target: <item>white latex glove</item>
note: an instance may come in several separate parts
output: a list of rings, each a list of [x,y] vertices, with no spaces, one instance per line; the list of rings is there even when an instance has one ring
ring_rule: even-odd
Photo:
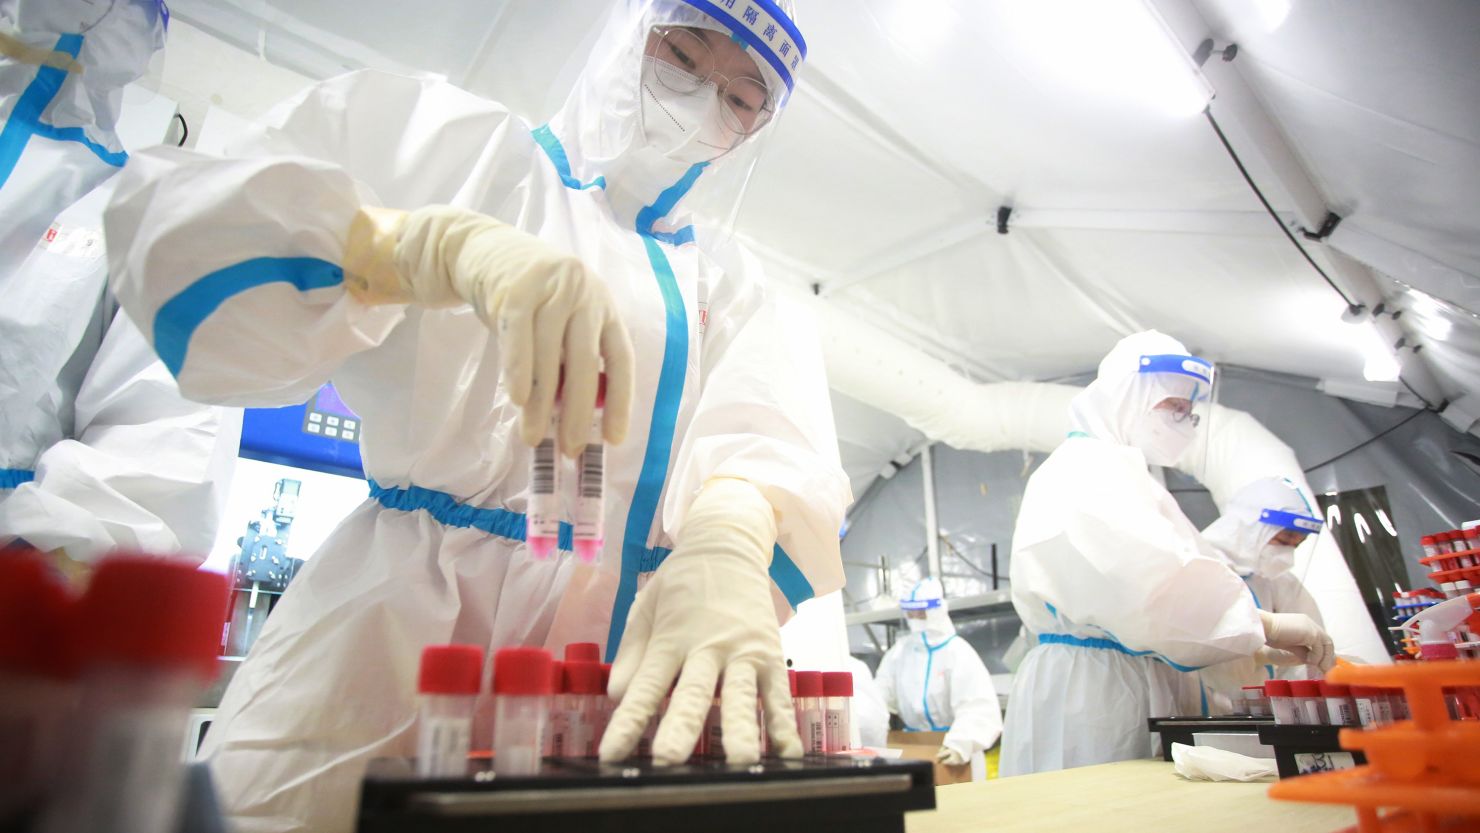
[[[1260,610],[1261,620],[1264,628],[1267,646],[1289,650],[1298,655],[1302,648],[1305,653],[1304,663],[1316,667],[1322,672],[1329,670],[1335,663],[1335,653],[1332,640],[1322,627],[1307,615],[1295,613],[1272,613]]]
[[[1265,645],[1260,648],[1254,656],[1255,663],[1262,666],[1266,665],[1280,667],[1294,666],[1307,664],[1306,651],[1302,649],[1292,651]]]
[[[633,603],[610,679],[609,695],[621,701],[603,736],[599,759],[608,763],[628,758],[676,676],[679,681],[653,742],[652,755],[661,766],[681,763],[690,757],[710,707],[717,680],[723,675],[721,714],[725,753],[729,763],[755,763],[760,757],[756,691],[760,692],[774,752],[784,758],[799,758],[802,754],[767,571],[777,534],[774,509],[753,485],[743,480],[721,478],[708,481],[690,507],[673,552],[664,561]]]
[[[602,370],[607,376],[602,433],[607,443],[620,444],[628,428],[633,385],[633,351],[628,333],[618,317],[607,286],[574,257],[529,234],[484,214],[447,206],[429,206],[409,212],[367,207],[359,210],[349,229],[344,268],[348,290],[365,304],[416,303],[433,308],[469,304],[498,338],[504,382],[511,401],[522,409],[519,435],[526,444],[537,446],[547,431],[558,390],[562,391],[558,445],[567,456],[577,456],[586,444]]]
[[[952,748],[942,745],[935,756],[937,762],[947,766],[958,766],[967,763],[966,758],[958,751]]]

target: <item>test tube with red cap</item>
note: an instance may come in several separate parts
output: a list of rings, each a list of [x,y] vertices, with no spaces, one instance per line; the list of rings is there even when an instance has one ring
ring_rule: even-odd
[[[598,752],[600,733],[604,725],[602,719],[605,697],[600,663],[586,661],[566,661],[564,665],[564,687],[560,698],[564,702],[557,710],[557,715],[563,713],[568,726],[562,754],[571,757],[595,757]]]
[[[804,754],[825,755],[826,749],[825,720],[823,706],[824,687],[822,673],[818,671],[797,671],[797,705],[799,717],[799,732],[802,741]]]
[[[99,563],[75,610],[73,648],[79,670],[79,702],[68,750],[65,800],[52,801],[38,828],[46,833],[67,833],[104,830],[128,833],[175,830],[185,780],[181,752],[190,708],[216,674],[217,651],[227,611],[228,584],[224,575],[201,571],[182,561],[130,554],[110,556]]]
[[[480,690],[483,661],[483,649],[472,645],[434,645],[423,648],[417,689],[420,696],[416,766],[418,775],[426,777],[459,776],[465,774],[470,746],[475,703]]]
[[[853,695],[853,678],[851,672],[843,672],[824,672],[822,676],[824,700],[824,745],[826,753],[838,753],[851,749],[851,699]]]
[[[1272,713],[1276,723],[1280,725],[1297,725],[1302,722],[1297,712],[1290,681],[1284,680],[1269,680],[1264,685],[1265,692],[1268,696]]]
[[[598,746],[616,708],[616,703],[609,695],[610,676],[613,666],[609,663],[601,663],[601,687],[603,695],[600,702],[601,710],[599,727],[596,732],[596,742]]]
[[[543,739],[551,697],[552,656],[542,648],[501,648],[494,656],[492,688],[494,697],[494,772],[499,775],[533,775],[539,771]]]
[[[1289,683],[1300,723],[1306,725],[1322,725],[1327,723],[1324,698],[1321,693],[1319,682],[1314,680],[1291,680]]]
[[[1350,687],[1344,684],[1330,683],[1323,680],[1318,683],[1326,705],[1326,716],[1329,724],[1336,725],[1356,726],[1360,724],[1354,699]]]
[[[705,721],[700,743],[704,757],[714,759],[721,759],[725,757],[721,711],[722,680],[716,683],[714,694]]]
[[[532,451],[529,478],[529,490],[526,508],[526,544],[532,556],[540,561],[548,558],[557,550],[560,518],[559,460],[556,437],[559,413],[558,399],[546,434]]]
[[[26,817],[35,811],[56,786],[58,765],[65,747],[63,736],[70,707],[76,692],[66,638],[75,600],[65,584],[34,551],[0,553],[0,828],[5,827],[5,820]]]
[[[564,689],[564,662],[552,659],[550,671],[551,686],[550,711],[546,722],[541,754],[547,757],[559,757],[565,755],[564,748],[569,729],[569,719],[565,712]]]
[[[582,562],[593,563],[599,560],[604,540],[603,523],[604,501],[604,441],[602,430],[606,378],[604,374],[599,377],[597,397],[586,444],[577,461],[576,491],[573,516],[573,548]]]

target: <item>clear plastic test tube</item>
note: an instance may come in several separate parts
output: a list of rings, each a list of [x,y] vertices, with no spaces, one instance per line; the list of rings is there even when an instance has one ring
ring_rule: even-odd
[[[551,686],[550,711],[546,722],[541,754],[547,757],[561,757],[566,755],[565,746],[570,730],[570,720],[564,695],[564,662],[552,659],[550,672]]]
[[[577,472],[573,519],[573,546],[576,554],[585,564],[599,561],[604,541],[603,521],[604,503],[604,462],[605,450],[602,427],[606,378],[603,373],[599,379],[598,392],[586,445],[577,460]]]
[[[215,674],[221,630],[226,620],[228,585],[224,575],[201,571],[181,561],[133,555],[109,556],[99,564],[77,606],[75,618],[80,697],[64,772],[65,796],[52,801],[37,828],[42,833],[152,833],[175,830],[186,776],[181,754],[190,708]]]
[[[797,707],[799,718],[798,730],[802,741],[804,754],[817,755],[826,754],[825,720],[822,700],[824,693],[822,673],[817,671],[797,671]]]
[[[824,706],[824,747],[828,754],[848,751],[851,746],[851,700],[853,696],[853,678],[850,672],[823,672]]]
[[[1272,716],[1268,698],[1265,693],[1265,688],[1263,684],[1242,686],[1244,712],[1254,717],[1262,717],[1266,718]]]
[[[703,756],[712,759],[722,759],[726,756],[724,749],[721,705],[722,681],[717,682],[713,698],[706,717],[700,745],[703,751]]]
[[[1346,685],[1327,682],[1323,680],[1320,684],[1321,694],[1325,700],[1326,714],[1329,724],[1351,726],[1360,725],[1355,704],[1350,687]]]
[[[1264,683],[1265,691],[1268,696],[1273,717],[1277,725],[1297,725],[1302,722],[1297,712],[1290,681],[1282,680],[1270,680]]]
[[[11,821],[32,816],[58,785],[57,766],[65,752],[64,732],[76,692],[74,669],[67,663],[66,635],[75,600],[67,587],[35,551],[0,553],[0,829],[6,829]]]
[[[552,658],[549,652],[539,648],[504,648],[494,655],[492,688],[494,697],[494,770],[497,775],[517,776],[537,774],[540,768],[542,744],[551,696],[551,670]]]
[[[585,661],[569,661],[564,664],[564,692],[560,697],[566,702],[562,710],[568,717],[569,727],[563,751],[564,756],[594,758],[598,755],[600,732],[604,725],[603,718],[605,696],[600,663]]]
[[[465,774],[470,747],[475,703],[480,690],[483,661],[482,648],[471,645],[434,645],[423,648],[417,689],[420,696],[416,772],[421,777],[461,776]]]
[[[526,544],[533,557],[539,560],[547,559],[554,553],[558,545],[560,510],[560,464],[556,438],[561,404],[557,398],[545,436],[533,450],[530,459],[529,486],[526,510]]]
[[[1289,684],[1295,701],[1296,711],[1300,723],[1306,725],[1322,725],[1327,723],[1324,699],[1321,694],[1320,683],[1314,680],[1290,680]]]

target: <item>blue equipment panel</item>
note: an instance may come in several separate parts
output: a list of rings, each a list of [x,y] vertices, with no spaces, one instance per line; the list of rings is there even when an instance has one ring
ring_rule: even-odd
[[[330,383],[321,388],[308,403],[281,408],[249,408],[244,411],[240,457],[362,479],[364,475],[359,448],[359,417],[344,404]]]

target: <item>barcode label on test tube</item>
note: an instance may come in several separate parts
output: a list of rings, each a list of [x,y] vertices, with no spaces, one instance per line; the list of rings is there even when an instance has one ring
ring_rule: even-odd
[[[546,438],[535,448],[532,472],[531,492],[535,494],[551,495],[555,493],[555,483],[556,461],[555,444],[553,439]]]
[[[581,457],[578,493],[580,498],[589,499],[598,499],[602,497],[602,484],[604,460],[604,445],[600,443],[593,443],[586,446]]]
[[[466,771],[468,751],[470,747],[471,721],[466,718],[425,718],[420,735],[417,762],[417,773],[422,776],[440,776],[463,775]]]

